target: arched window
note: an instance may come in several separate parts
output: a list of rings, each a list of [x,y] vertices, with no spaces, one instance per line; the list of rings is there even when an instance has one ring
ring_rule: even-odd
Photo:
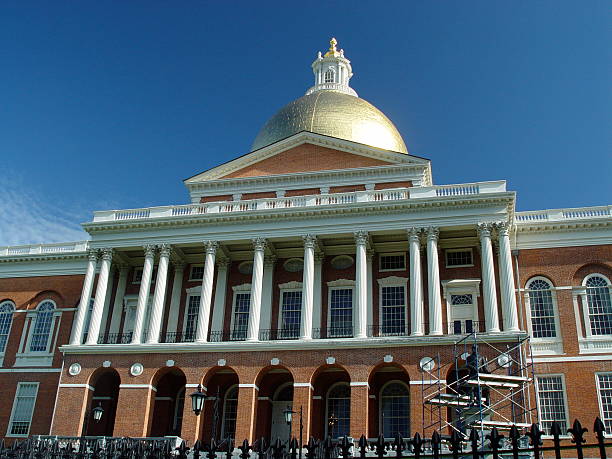
[[[409,391],[405,384],[396,381],[386,384],[381,391],[380,400],[381,426],[384,437],[390,438],[395,436],[398,432],[404,437],[409,436]]]
[[[38,307],[36,316],[34,320],[33,330],[30,342],[30,352],[44,352],[48,351],[55,306],[52,301],[46,300],[41,303]]]
[[[537,278],[527,283],[530,316],[531,316],[532,338],[553,338],[557,337],[555,310],[553,300],[552,284],[545,279],[541,278]]]
[[[348,383],[338,383],[329,390],[327,398],[327,434],[334,438],[341,437],[345,435],[349,435],[350,427],[350,387]]]
[[[0,303],[0,354],[4,352],[6,347],[13,319],[14,305],[11,301],[7,301]]]
[[[608,335],[612,334],[612,303],[609,282],[604,276],[596,274],[587,278],[585,283],[586,287],[589,322],[592,335]]]
[[[325,72],[324,77],[324,83],[334,83],[335,81],[335,72],[333,68],[330,68]]]
[[[238,397],[238,386],[232,386],[226,393],[223,406],[223,416],[221,436],[224,439],[228,437],[234,438],[235,436],[237,415]]]

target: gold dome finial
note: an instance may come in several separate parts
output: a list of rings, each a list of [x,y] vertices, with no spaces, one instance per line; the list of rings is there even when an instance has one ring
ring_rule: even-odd
[[[333,36],[330,41],[330,47],[328,51],[325,55],[325,57],[333,56],[334,57],[340,56],[340,54],[337,50],[336,46],[338,42],[337,41]]]

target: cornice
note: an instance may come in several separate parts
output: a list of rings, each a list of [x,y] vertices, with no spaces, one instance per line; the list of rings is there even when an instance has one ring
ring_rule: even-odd
[[[456,344],[459,340],[455,335],[442,335],[440,336],[424,336],[350,338],[303,340],[283,340],[250,342],[246,341],[234,342],[195,343],[118,344],[96,345],[65,345],[60,347],[61,352],[74,355],[81,354],[142,354],[165,353],[214,352],[246,352],[276,350],[285,350],[306,351],[316,349],[354,349],[392,347],[407,347],[445,345]],[[483,339],[490,343],[516,342],[517,338],[524,338],[528,335],[523,332],[503,332],[492,334],[479,334]]]
[[[612,218],[601,218],[603,219],[598,219],[578,221],[558,222],[526,223],[515,224],[515,228],[518,233],[525,233],[534,232],[547,233],[564,232],[576,230],[582,230],[586,231],[593,230],[599,230],[603,228],[608,228],[612,229]]]
[[[91,222],[83,223],[82,227],[91,234],[107,231],[140,230],[155,228],[197,226],[223,223],[264,221],[284,219],[297,219],[365,213],[369,215],[391,214],[401,211],[411,211],[432,208],[444,208],[454,209],[486,207],[495,204],[504,206],[510,217],[514,209],[515,195],[514,191],[481,195],[473,195],[450,197],[408,199],[399,201],[388,201],[360,202],[348,204],[334,204],[318,207],[277,208],[269,210],[262,210],[215,214],[203,214],[174,217],[165,217],[104,222]]]
[[[0,263],[15,262],[30,262],[34,261],[39,262],[48,262],[64,260],[69,260],[86,259],[88,255],[87,250],[82,252],[62,253],[34,254],[18,255],[0,256]]]

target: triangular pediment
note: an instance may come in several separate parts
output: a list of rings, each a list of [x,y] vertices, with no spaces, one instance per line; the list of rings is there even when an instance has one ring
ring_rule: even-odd
[[[394,152],[335,138],[312,133],[304,131],[266,147],[252,152],[185,180],[187,185],[205,181],[224,179],[237,179],[250,177],[282,175],[304,172],[311,172],[406,164],[428,164],[429,160],[402,153]]]

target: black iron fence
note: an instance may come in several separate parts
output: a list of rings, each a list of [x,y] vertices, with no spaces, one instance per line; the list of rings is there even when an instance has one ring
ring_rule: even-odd
[[[607,441],[604,423],[598,418],[594,422],[593,435],[585,435],[588,431],[577,419],[567,432],[557,423],[552,424],[550,435],[544,439],[544,432],[535,424],[522,434],[515,425],[504,436],[495,427],[485,432],[473,428],[466,437],[454,430],[452,435],[442,435],[435,431],[430,438],[422,438],[418,432],[411,438],[405,438],[398,434],[391,440],[381,437],[371,441],[364,436],[355,441],[345,436],[335,441],[330,438],[320,442],[312,438],[302,448],[294,437],[291,441],[276,440],[271,446],[263,438],[251,444],[246,440],[237,446],[229,439],[217,444],[214,440],[208,443],[197,442],[190,448],[183,441],[177,446],[174,438],[157,439],[107,438],[88,437],[74,438],[50,437],[34,437],[5,447],[4,440],[0,441],[0,459],[30,459],[39,458],[62,459],[219,459],[312,459],[385,458],[462,458],[483,459],[489,457],[493,459],[511,458],[532,458],[571,456],[580,459],[587,457],[607,458],[606,448],[612,448],[612,440]]]

